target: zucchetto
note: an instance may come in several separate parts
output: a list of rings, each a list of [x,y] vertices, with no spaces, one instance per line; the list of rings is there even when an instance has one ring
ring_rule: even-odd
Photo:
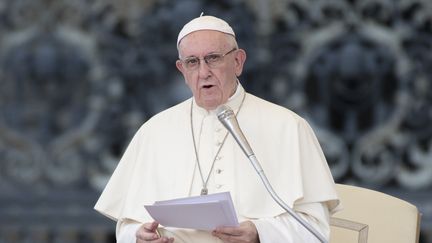
[[[201,30],[213,30],[218,31],[235,36],[235,34],[233,30],[229,24],[225,21],[219,18],[212,16],[202,16],[202,13],[201,16],[194,19],[184,25],[178,36],[177,43],[177,47],[178,47],[181,40],[187,35],[193,32]]]

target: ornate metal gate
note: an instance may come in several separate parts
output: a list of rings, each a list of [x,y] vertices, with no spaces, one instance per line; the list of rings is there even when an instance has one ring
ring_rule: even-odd
[[[114,240],[114,224],[91,210],[129,140],[140,125],[152,115],[190,96],[174,64],[177,57],[175,43],[177,33],[185,22],[203,12],[221,17],[233,24],[240,44],[248,53],[246,68],[241,80],[248,91],[287,107],[307,118],[314,128],[322,145],[336,181],[376,188],[390,193],[416,204],[423,214],[423,242],[430,241],[432,229],[432,79],[432,2],[425,0],[275,0],[169,1],[160,1],[13,0],[0,2],[0,242],[105,242]]]

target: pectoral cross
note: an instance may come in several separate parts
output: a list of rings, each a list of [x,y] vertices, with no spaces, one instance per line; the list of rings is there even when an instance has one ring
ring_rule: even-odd
[[[208,193],[208,189],[206,188],[202,188],[201,193],[201,195],[207,195]]]

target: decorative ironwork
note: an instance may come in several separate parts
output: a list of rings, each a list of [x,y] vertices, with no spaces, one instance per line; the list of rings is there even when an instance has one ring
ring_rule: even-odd
[[[383,186],[396,182],[401,186],[410,189],[430,188],[432,175],[432,160],[430,147],[432,134],[427,123],[431,122],[430,111],[430,71],[423,66],[429,66],[431,61],[427,54],[431,51],[430,40],[432,36],[430,25],[432,16],[427,11],[431,5],[425,1],[354,1],[350,2],[332,1],[318,1],[312,5],[306,5],[304,1],[291,1],[284,6],[288,14],[275,19],[278,25],[272,36],[273,48],[283,54],[276,55],[273,62],[278,64],[277,71],[273,76],[274,90],[269,90],[266,96],[297,111],[307,117],[315,127],[336,179],[341,180],[357,180],[357,183],[373,186]]]
[[[112,225],[90,210],[115,167],[129,140],[142,123],[152,115],[190,96],[182,78],[175,68],[176,52],[175,37],[185,22],[201,13],[219,16],[229,21],[235,29],[241,47],[248,51],[248,59],[241,80],[248,91],[292,109],[307,118],[315,130],[337,181],[384,188],[395,187],[411,193],[429,192],[432,188],[432,13],[432,3],[427,0],[286,0],[160,1],[16,0],[0,2],[0,156],[0,193],[0,242],[19,242],[29,238],[52,242],[60,241],[103,242],[112,236]],[[93,224],[91,232],[86,235],[81,228],[50,230],[58,219],[44,206],[62,203],[62,217],[75,220],[78,216]],[[37,219],[48,217],[52,222],[29,231],[34,225],[25,223],[25,214]],[[426,205],[431,200],[419,195],[420,209],[425,208],[424,221],[432,223]],[[24,210],[30,197],[37,214]]]

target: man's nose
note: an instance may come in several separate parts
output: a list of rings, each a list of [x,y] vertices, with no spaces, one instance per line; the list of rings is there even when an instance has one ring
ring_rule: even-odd
[[[211,71],[208,65],[205,61],[206,60],[200,59],[200,63],[198,69],[199,73],[199,77],[204,79],[209,77],[211,72]]]

